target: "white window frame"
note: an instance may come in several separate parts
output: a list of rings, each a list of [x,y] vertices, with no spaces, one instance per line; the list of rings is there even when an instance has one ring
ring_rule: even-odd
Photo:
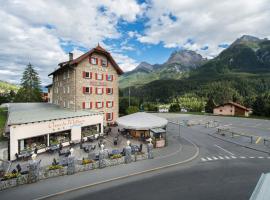
[[[107,116],[106,116],[108,121],[111,121],[112,119],[112,113],[108,113],[107,112]],[[109,114],[110,117],[107,117],[108,115]]]
[[[96,65],[98,64],[98,59],[95,57],[91,57],[91,64]],[[94,61],[94,62],[93,63],[93,61]]]
[[[103,88],[97,88],[97,93],[98,95],[102,95],[103,94],[102,89]]]
[[[108,101],[107,104],[108,108],[112,108],[113,106],[113,101]]]
[[[106,58],[102,58],[101,61],[101,66],[103,67],[107,67],[107,62],[108,62]],[[104,62],[105,62],[105,63],[104,64]]]
[[[70,88],[71,87],[67,86],[67,91],[68,95],[70,92]]]
[[[106,94],[111,95],[113,94],[113,88],[107,88],[107,90],[111,90],[109,91],[111,92],[107,91],[109,92]]]
[[[97,107],[98,109],[102,108],[102,102],[97,102]]]
[[[85,92],[87,94],[91,94],[91,88],[92,87],[87,87],[89,86],[85,87]],[[87,89],[88,88],[89,90],[89,92],[86,91]]]
[[[85,102],[85,109],[91,109],[91,102]]]
[[[85,78],[91,78],[91,72],[89,72],[85,72]],[[88,73],[88,77],[87,74],[87,73]]]
[[[97,74],[97,80],[102,80],[103,76],[102,74]]]
[[[113,75],[107,75],[107,79],[108,81],[112,81],[112,79]]]

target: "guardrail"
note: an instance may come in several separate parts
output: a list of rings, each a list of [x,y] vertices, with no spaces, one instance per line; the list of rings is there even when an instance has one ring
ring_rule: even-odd
[[[217,134],[218,133],[220,133],[222,136],[222,131],[226,132],[230,134],[231,134],[232,139],[235,135],[237,135],[243,137],[250,138],[250,142],[252,145],[254,136],[249,136],[241,133],[237,133],[229,130],[229,128],[226,129],[222,128],[218,128]]]

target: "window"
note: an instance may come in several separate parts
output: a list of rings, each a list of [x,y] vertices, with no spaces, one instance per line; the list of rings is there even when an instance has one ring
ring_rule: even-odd
[[[102,67],[107,67],[107,59],[101,59],[101,63]]]
[[[109,81],[113,81],[113,75],[106,75],[106,80]]]
[[[103,108],[103,106],[104,102],[96,102],[96,108]]]
[[[66,72],[64,70],[63,76],[63,80],[67,79],[66,78]]]
[[[96,88],[96,94],[102,95],[104,91],[104,89],[102,88]]]
[[[67,74],[67,78],[70,78],[70,74],[68,69]]]
[[[70,88],[71,87],[67,86],[67,93],[70,93]]]
[[[67,108],[70,108],[70,101],[67,101]]]
[[[94,57],[91,57],[90,59],[90,63],[94,65],[97,65],[98,63],[98,59]]]
[[[58,93],[58,87],[55,88],[55,93]]]
[[[107,108],[112,108],[113,106],[113,101],[107,101],[106,104]]]
[[[83,93],[86,94],[91,94],[92,92],[92,87],[83,87]]]
[[[67,102],[63,101],[63,107],[66,107],[66,103]]]
[[[97,74],[96,72],[96,80],[103,80],[103,74]]]
[[[83,78],[92,78],[92,72],[87,72],[83,71]]]
[[[112,121],[113,119],[113,113],[106,113],[106,120],[108,121]]]
[[[85,107],[87,109],[91,109],[92,107],[92,102],[86,102]]]
[[[63,88],[63,93],[66,93],[65,86]]]
[[[106,88],[106,93],[109,94],[113,94],[113,88]]]

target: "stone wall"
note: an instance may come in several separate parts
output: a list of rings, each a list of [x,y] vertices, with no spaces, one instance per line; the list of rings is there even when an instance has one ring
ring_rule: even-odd
[[[60,169],[50,170],[46,167],[42,167],[39,171],[39,175],[38,180],[40,180],[59,176],[63,176],[68,174],[68,167],[64,167]],[[0,181],[0,191],[6,189],[20,185],[28,183],[29,176],[28,174],[26,175],[20,175],[19,177],[3,181]],[[75,173],[80,172],[87,171],[100,168],[99,167],[99,161],[96,161],[96,162],[88,164],[83,165],[78,162],[75,162]],[[104,167],[109,167],[118,165],[123,164],[125,164],[125,158],[123,155],[123,157],[115,159],[104,159]],[[149,154],[145,153],[144,154],[136,155],[131,155],[132,161],[133,162],[144,160],[148,159],[148,155]]]

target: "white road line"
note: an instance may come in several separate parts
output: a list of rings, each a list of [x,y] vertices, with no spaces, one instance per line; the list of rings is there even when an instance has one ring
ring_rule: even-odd
[[[222,161],[224,158],[220,156],[218,156]]]
[[[247,157],[242,156],[239,158],[244,159]]]
[[[270,157],[267,158],[270,159]]]
[[[218,160],[218,158],[214,156],[212,157],[214,160]]]
[[[208,161],[204,158],[201,158],[201,161],[206,162],[204,161]]]
[[[208,157],[207,158],[206,156],[207,160],[211,161],[212,159]]]
[[[225,157],[226,159],[230,159],[230,157],[226,156]]]
[[[260,157],[262,156],[258,157],[259,159],[263,159],[265,157]]]
[[[252,156],[253,157],[248,157],[251,159],[255,158]]]
[[[215,144],[214,146],[215,146],[224,151],[232,155],[235,155],[233,153]]]
[[[236,159],[238,157],[232,156],[231,157],[231,158]]]

